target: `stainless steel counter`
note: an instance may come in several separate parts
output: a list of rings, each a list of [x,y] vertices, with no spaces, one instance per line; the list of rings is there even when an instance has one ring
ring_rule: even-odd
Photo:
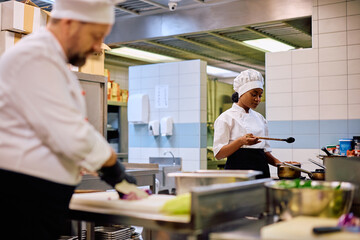
[[[249,181],[215,185],[193,188],[191,192],[191,210],[190,219],[182,218],[160,214],[146,214],[139,212],[121,212],[109,209],[103,209],[90,206],[74,206],[70,205],[72,219],[90,222],[92,227],[94,223],[118,224],[142,226],[155,232],[148,234],[146,240],[151,239],[163,239],[158,236],[166,236],[170,239],[191,239],[205,239],[212,230],[222,225],[225,225],[243,218],[246,216],[257,216],[266,211],[266,193],[264,183],[270,181],[270,179],[258,179]],[[92,240],[93,235],[90,230],[88,240]]]

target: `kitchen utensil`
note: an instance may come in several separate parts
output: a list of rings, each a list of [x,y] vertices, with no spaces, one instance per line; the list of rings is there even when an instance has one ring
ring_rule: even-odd
[[[277,165],[277,174],[280,180],[281,179],[291,179],[300,178],[301,174],[301,172],[292,168],[281,163],[280,163],[278,164]],[[301,167],[301,164],[298,162],[285,162],[291,164],[298,167]]]
[[[325,180],[325,171],[322,169],[316,169],[316,170],[311,172],[307,170],[297,167],[291,164],[289,164],[285,162],[283,162],[283,164],[290,167],[294,169],[308,174],[309,177],[313,180]]]
[[[331,156],[334,154],[332,154],[324,147],[322,147],[321,150],[325,152],[327,156]]]
[[[355,185],[348,182],[337,182],[315,181],[311,181],[310,186],[306,188],[284,187],[279,185],[279,181],[272,181],[265,184],[268,195],[269,208],[270,212],[280,217],[280,219],[290,219],[293,217],[301,215],[307,216],[311,216],[337,218],[344,214],[349,212],[353,200],[355,189]],[[282,180],[285,184],[285,186],[291,186],[295,180]],[[309,184],[309,181],[300,180],[300,185],[305,185],[305,183]]]
[[[327,168],[323,165],[311,159],[309,159],[307,160],[318,166],[324,169],[325,169]]]
[[[257,138],[267,140],[283,141],[286,141],[288,143],[292,143],[296,140],[292,137],[291,137],[284,139],[277,138],[261,137],[255,137]]]

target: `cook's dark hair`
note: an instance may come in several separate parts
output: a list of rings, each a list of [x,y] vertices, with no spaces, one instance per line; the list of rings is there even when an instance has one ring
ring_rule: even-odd
[[[236,92],[232,94],[232,101],[235,103],[237,103],[239,99],[238,93]]]

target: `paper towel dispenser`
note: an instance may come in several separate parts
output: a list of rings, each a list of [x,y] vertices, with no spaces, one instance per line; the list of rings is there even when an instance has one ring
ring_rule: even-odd
[[[134,94],[129,96],[128,103],[128,122],[131,122],[137,124],[142,124],[146,123],[147,124],[149,120],[149,96],[146,94]]]
[[[161,135],[164,136],[171,136],[173,133],[173,121],[172,117],[168,116],[169,117],[165,117],[161,118],[160,125],[161,131]]]

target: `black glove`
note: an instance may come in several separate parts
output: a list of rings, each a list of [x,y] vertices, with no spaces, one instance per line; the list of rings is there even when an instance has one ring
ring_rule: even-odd
[[[113,187],[118,183],[123,182],[121,181],[125,180],[130,183],[136,184],[136,180],[133,176],[126,174],[125,169],[125,167],[118,161],[116,161],[116,162],[113,166],[109,167],[104,167],[99,170],[99,175],[101,179]]]

